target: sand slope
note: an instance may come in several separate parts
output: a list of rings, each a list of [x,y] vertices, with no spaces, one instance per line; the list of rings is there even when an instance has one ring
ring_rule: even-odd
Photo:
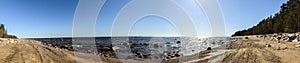
[[[224,59],[220,59],[225,63],[300,63],[300,59],[299,61],[300,55],[300,49],[294,46],[298,44],[294,42],[284,42],[278,43],[275,41],[269,39],[265,39],[253,37],[249,37],[249,39],[239,40],[234,42],[230,42],[230,43],[225,45],[230,46],[225,49],[228,50],[225,55],[226,55]],[[265,44],[269,44],[272,46],[270,47],[265,47]]]
[[[257,38],[253,36],[249,36],[248,35],[249,39],[243,39],[231,42],[229,42],[219,47],[215,48],[212,50],[203,51],[198,54],[199,56],[198,58],[190,59],[187,60],[186,63],[300,63],[300,48],[296,48],[297,43],[295,42],[284,42],[278,43],[274,40],[259,38]],[[270,47],[266,47],[265,44],[269,44],[272,46]],[[245,38],[245,36],[240,36],[242,37],[236,37],[239,38]]]
[[[63,49],[62,49],[51,47],[41,44],[41,42],[32,40],[13,39],[8,39],[0,38],[0,63],[75,63],[76,61],[75,57],[73,52]],[[80,57],[76,57],[78,62],[92,62],[95,60],[90,59],[80,58],[88,55],[86,54],[81,54]]]

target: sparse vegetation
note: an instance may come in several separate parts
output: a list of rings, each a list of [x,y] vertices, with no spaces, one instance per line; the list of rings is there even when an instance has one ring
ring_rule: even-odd
[[[1,59],[2,61],[2,63],[10,63],[18,52],[20,52],[19,48],[15,46],[9,49],[11,49],[11,54],[6,57],[7,58]]]

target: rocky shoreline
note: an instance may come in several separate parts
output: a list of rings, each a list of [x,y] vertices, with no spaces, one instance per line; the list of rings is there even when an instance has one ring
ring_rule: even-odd
[[[265,39],[269,40],[274,41],[278,43],[283,42],[293,42],[299,44],[294,46],[297,48],[300,48],[300,33],[275,33],[273,34],[259,35],[253,35],[257,38]],[[266,46],[270,46],[272,45],[266,44]]]
[[[197,63],[217,62],[228,63],[299,63],[300,61],[296,59],[300,58],[300,54],[299,41],[299,34],[297,33],[285,33],[281,34],[274,34],[260,35],[240,36],[235,36],[238,40],[231,42],[229,42],[217,48],[213,49],[214,50],[222,50],[226,52],[220,55],[216,55],[215,56],[216,52],[202,53],[200,51],[199,56],[207,55],[208,56],[200,57],[199,58],[199,59],[203,59],[204,58],[209,57],[208,59],[204,60],[197,61]],[[279,38],[280,36],[280,40]]]
[[[299,63],[300,61],[296,59],[300,58],[300,50],[299,46],[300,44],[298,40],[299,40],[299,33],[284,33],[280,34],[275,34],[259,35],[239,36],[234,36],[237,40],[223,44],[223,45],[218,47],[211,50],[202,51],[195,55],[189,56],[187,57],[199,56],[193,59],[187,59],[183,62],[186,63]],[[168,61],[170,62],[165,62],[168,63],[177,62],[179,61]],[[282,38],[280,39],[276,39],[280,37]]]
[[[181,56],[181,58],[177,58],[165,60],[158,60],[155,62],[163,63],[210,63],[214,63],[218,62],[227,63],[237,62],[238,63],[242,62],[251,63],[287,63],[285,62],[292,63],[299,63],[300,61],[297,60],[297,58],[300,58],[300,50],[299,46],[298,48],[299,42],[295,41],[299,39],[299,35],[295,33],[287,34],[274,34],[262,35],[240,36],[235,36],[236,40],[231,42],[226,42],[222,45],[218,47],[203,51],[193,55],[187,56]],[[4,62],[18,63],[23,62],[27,63],[34,62],[39,62],[37,63],[46,62],[55,62],[72,63],[77,61],[82,62],[97,62],[97,60],[101,60],[102,63],[124,63],[134,62],[138,63],[143,62],[154,62],[152,59],[135,59],[137,60],[129,59],[119,59],[110,55],[100,54],[94,54],[80,53],[79,57],[75,57],[74,52],[67,49],[56,47],[50,46],[39,41],[23,39],[18,39],[0,38],[0,51],[1,49],[0,55],[1,63]],[[101,57],[97,59],[91,59],[85,58],[92,55]],[[112,52],[102,52],[105,53],[113,53],[115,48],[108,48]],[[282,39],[276,39],[280,37]]]

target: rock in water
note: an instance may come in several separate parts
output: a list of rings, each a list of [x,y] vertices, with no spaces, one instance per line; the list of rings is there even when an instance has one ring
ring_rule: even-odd
[[[182,42],[178,41],[175,43],[179,44]]]
[[[208,47],[207,50],[212,50],[212,48],[210,47]]]

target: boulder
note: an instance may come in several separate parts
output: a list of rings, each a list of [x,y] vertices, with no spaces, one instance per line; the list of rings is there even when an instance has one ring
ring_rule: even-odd
[[[208,47],[207,50],[212,50],[212,48],[210,47]]]
[[[300,48],[300,45],[296,45],[296,48]]]
[[[291,42],[298,42],[300,40],[297,39],[295,39]]]
[[[179,44],[182,42],[178,41],[175,43]]]
[[[181,55],[177,53],[176,55],[175,53],[175,57],[180,57]]]
[[[115,46],[112,47],[113,51],[118,52],[120,48],[121,47]]]
[[[245,39],[250,39],[247,37],[245,37]]]
[[[296,39],[296,36],[289,36],[287,41],[290,42],[291,42]]]

